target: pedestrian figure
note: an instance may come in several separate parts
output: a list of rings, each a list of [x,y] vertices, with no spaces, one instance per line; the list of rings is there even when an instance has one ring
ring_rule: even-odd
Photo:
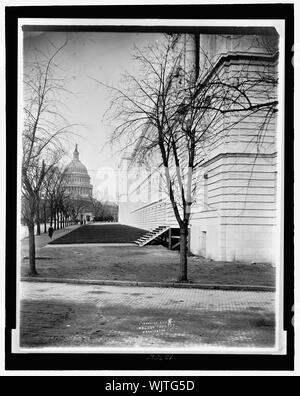
[[[48,230],[48,234],[51,239],[52,239],[52,236],[54,232],[54,230],[52,226],[50,226]]]

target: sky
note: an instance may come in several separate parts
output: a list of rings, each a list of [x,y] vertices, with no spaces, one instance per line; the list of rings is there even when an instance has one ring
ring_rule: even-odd
[[[138,72],[138,67],[133,59],[134,47],[142,48],[155,40],[159,39],[160,35],[155,33],[114,33],[92,32],[36,32],[34,33],[24,33],[24,60],[28,59],[36,48],[42,51],[48,50],[52,51],[51,42],[57,46],[64,43],[67,37],[67,44],[54,60],[59,67],[58,71],[64,79],[64,87],[72,93],[61,93],[61,100],[66,105],[61,107],[61,111],[68,123],[77,125],[74,129],[76,136],[72,137],[67,149],[69,154],[66,163],[71,160],[75,143],[77,143],[81,161],[87,167],[94,189],[94,196],[102,197],[107,194],[109,199],[115,199],[116,189],[116,168],[120,157],[119,148],[109,146],[108,140],[112,132],[112,126],[105,115],[111,103],[111,92],[94,80],[100,81],[107,85],[120,86],[120,82],[125,71],[132,73]]]

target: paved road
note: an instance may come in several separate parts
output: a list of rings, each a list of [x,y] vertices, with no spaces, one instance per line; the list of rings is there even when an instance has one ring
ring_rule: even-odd
[[[274,308],[275,294],[268,292],[249,292],[214,290],[109,286],[79,285],[51,283],[33,283],[21,282],[22,311],[21,332],[21,342],[24,346],[59,345],[67,345],[138,346],[160,345],[174,346],[207,345],[221,346],[270,347],[274,342]]]

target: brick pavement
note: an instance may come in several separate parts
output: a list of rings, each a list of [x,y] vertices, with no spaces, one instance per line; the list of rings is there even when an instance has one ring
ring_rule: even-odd
[[[235,311],[239,311],[247,309],[250,307],[263,310],[270,312],[274,311],[275,293],[265,292],[212,290],[169,288],[160,288],[123,286],[74,285],[62,283],[32,283],[22,282],[21,291],[21,298],[43,300],[56,299],[68,301],[92,303],[99,306],[108,304],[113,305],[118,304],[122,304],[129,307],[137,305],[143,308],[155,308],[159,309],[163,307],[175,310],[205,311],[210,309],[219,312],[226,310]]]
[[[30,346],[32,336],[37,335],[33,345],[80,345],[125,346],[132,345],[147,346],[151,345],[178,346],[203,345],[218,346],[271,347],[274,343],[274,315],[275,293],[269,292],[250,292],[215,290],[109,286],[80,285],[48,283],[33,283],[21,282],[21,298],[23,302],[23,318],[26,322],[24,334],[24,345]],[[53,304],[53,313],[60,313],[58,325],[49,313]]]

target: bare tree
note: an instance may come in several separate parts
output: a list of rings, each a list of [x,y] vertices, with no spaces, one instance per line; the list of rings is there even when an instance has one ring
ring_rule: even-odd
[[[229,130],[242,121],[258,113],[262,116],[263,121],[257,133],[258,139],[262,136],[277,109],[276,88],[277,78],[273,68],[267,65],[254,70],[250,60],[246,57],[237,71],[229,77],[224,69],[211,61],[207,54],[200,48],[194,49],[201,52],[202,63],[195,65],[195,58],[188,59],[184,43],[179,35],[165,37],[163,41],[149,46],[145,50],[136,49],[135,61],[140,65],[141,75],[126,74],[121,88],[109,87],[115,94],[112,102],[110,115],[116,126],[111,138],[111,142],[119,141],[124,148],[133,147],[133,159],[140,164],[149,164],[154,156],[159,153],[161,167],[164,171],[165,182],[169,198],[180,229],[180,265],[178,281],[188,281],[187,272],[188,232],[192,206],[198,183],[195,179],[196,172],[220,139],[223,140]]]
[[[65,181],[65,173],[62,167],[54,166],[48,174],[44,181],[44,187],[43,185],[45,202],[46,202],[49,208],[50,214],[50,222],[51,226],[53,225],[55,230],[59,228],[58,219],[58,215],[64,211],[66,202],[70,197],[66,190]]]
[[[74,196],[75,197],[71,197],[70,202],[70,207],[72,219],[73,221],[77,221],[78,219],[79,214],[84,211],[84,210],[90,206],[90,202],[88,198],[82,198]]]
[[[58,109],[59,103],[59,92],[63,89],[63,81],[55,77],[55,59],[59,52],[66,46],[66,42],[57,48],[52,45],[52,49],[50,53],[45,54],[37,49],[33,53],[33,57],[24,63],[24,117],[23,140],[22,181],[23,204],[22,211],[25,220],[29,231],[29,262],[31,275],[36,275],[34,226],[39,208],[40,196],[44,180],[47,175],[60,160],[64,154],[63,147],[61,141],[61,135],[67,131],[67,127],[63,118]]]
[[[90,198],[89,198],[91,206],[93,210],[94,217],[99,218],[102,216],[103,210],[103,202],[100,200],[94,197],[90,196]]]

